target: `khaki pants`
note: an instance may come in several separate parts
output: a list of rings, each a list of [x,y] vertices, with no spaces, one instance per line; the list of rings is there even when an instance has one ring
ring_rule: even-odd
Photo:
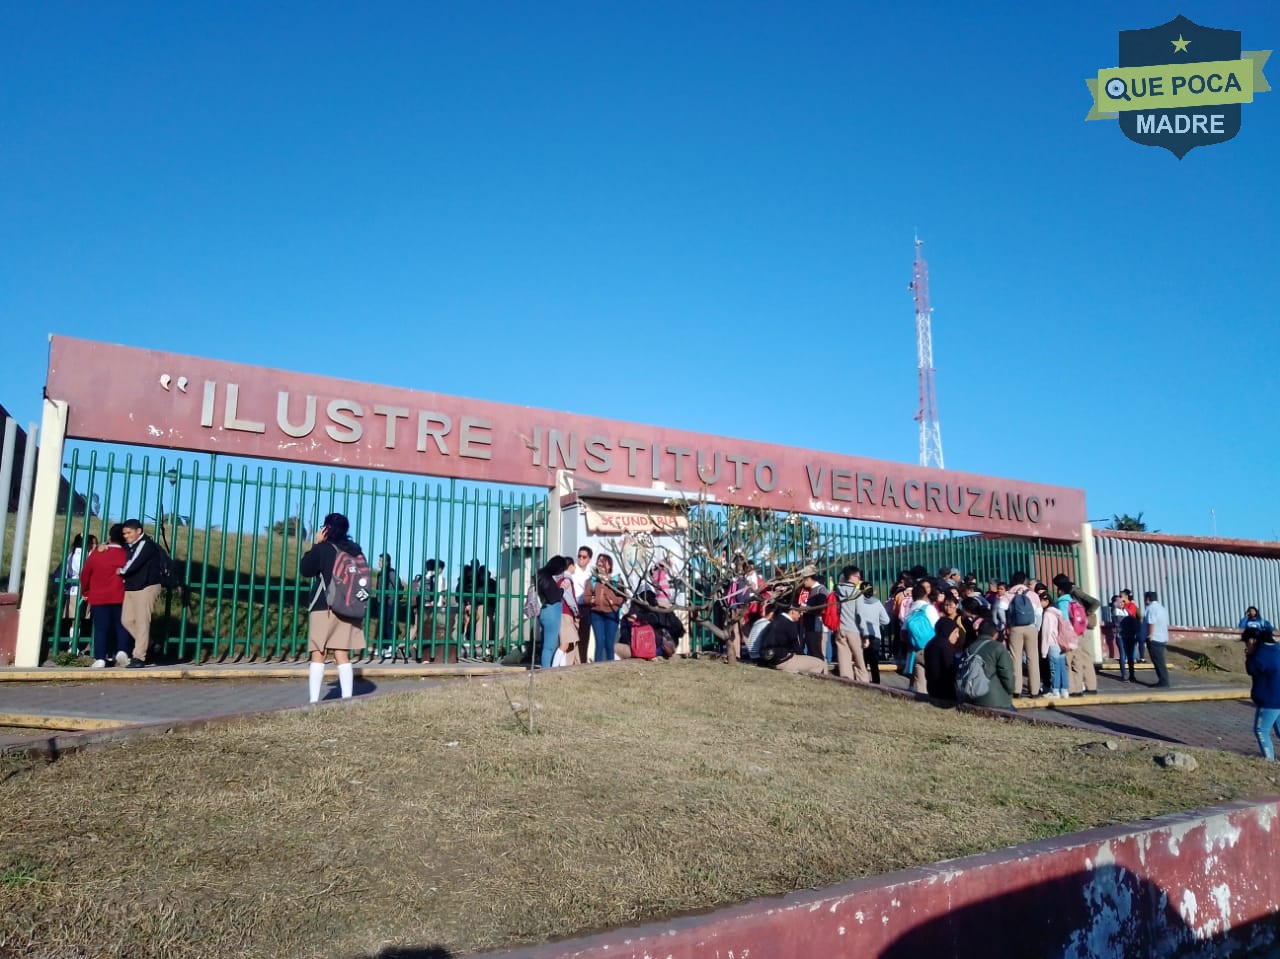
[[[841,677],[850,678],[858,682],[867,682],[869,677],[864,658],[862,644],[862,638],[858,632],[853,630],[840,629],[835,635],[834,642],[838,673]]]
[[[924,659],[924,650],[915,650],[913,670],[911,676],[909,688],[913,691],[920,693],[927,693],[927,680]]]
[[[826,675],[827,665],[823,659],[816,657],[800,654],[796,654],[777,666],[778,671],[794,674]]]
[[[1009,631],[1009,644],[1014,666],[1015,696],[1021,694],[1023,682],[1023,667],[1022,658],[1025,651],[1029,696],[1039,696],[1041,691],[1039,639],[1037,628],[1033,625],[1011,627]]]
[[[126,591],[122,608],[121,622],[134,641],[132,657],[141,660],[146,660],[149,648],[151,619],[155,602],[161,591],[161,585],[151,585],[138,590]]]
[[[1065,654],[1069,671],[1069,692],[1076,693],[1086,690],[1091,691],[1097,691],[1097,679],[1092,656],[1089,650],[1083,644]]]

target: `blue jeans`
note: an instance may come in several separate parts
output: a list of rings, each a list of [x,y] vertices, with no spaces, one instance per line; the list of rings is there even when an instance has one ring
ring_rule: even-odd
[[[562,602],[556,602],[542,606],[538,619],[541,627],[542,643],[540,663],[543,668],[550,668],[556,651],[558,647],[562,612]]]
[[[1280,734],[1280,708],[1267,708],[1257,707],[1255,715],[1254,731],[1263,757],[1270,761],[1275,761],[1275,753],[1271,734],[1274,729]]]
[[[606,613],[591,611],[591,618],[592,629],[595,639],[595,649],[594,662],[610,662],[614,660],[616,639],[619,631],[619,620],[618,613]]]
[[[1059,648],[1052,645],[1049,649],[1048,658],[1050,669],[1050,684],[1051,688],[1065,694],[1069,691],[1068,667],[1065,653]]]
[[[121,624],[122,605],[96,605],[91,607],[91,617],[93,629],[93,656],[95,660],[107,660],[115,656],[117,652],[123,651],[132,656],[133,640]]]

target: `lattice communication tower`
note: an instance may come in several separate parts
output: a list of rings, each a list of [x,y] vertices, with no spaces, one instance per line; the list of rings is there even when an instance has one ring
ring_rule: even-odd
[[[932,308],[929,301],[927,264],[922,254],[923,241],[917,236],[915,240],[915,256],[911,288],[914,298],[916,320],[919,390],[919,406],[914,418],[919,424],[919,459],[922,466],[944,468],[944,462],[934,374],[931,323]]]

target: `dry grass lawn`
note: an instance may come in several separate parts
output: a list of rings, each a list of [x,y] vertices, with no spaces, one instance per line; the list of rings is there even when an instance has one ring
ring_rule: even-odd
[[[1096,735],[971,716],[828,683],[703,661],[582,670],[538,681],[537,734],[529,736],[507,699],[526,703],[525,679],[488,680],[88,751],[47,765],[10,761],[0,769],[0,956],[258,957],[392,955],[398,947],[441,947],[443,955],[562,936],[935,861],[1119,820],[1129,820],[1275,791],[1271,768],[1242,756],[1201,752],[1196,773],[1160,770],[1146,744],[1111,752],[1080,749]]]

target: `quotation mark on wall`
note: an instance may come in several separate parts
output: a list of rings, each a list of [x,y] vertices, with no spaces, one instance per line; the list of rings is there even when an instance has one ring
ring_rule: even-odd
[[[1053,507],[1056,502],[1056,498],[1046,498],[1045,503],[1046,507]]]
[[[162,373],[159,378],[159,384],[165,391],[170,391],[173,384],[172,377],[167,373]],[[180,376],[176,382],[176,386],[179,392],[186,393],[188,385],[188,379],[184,376]]]

